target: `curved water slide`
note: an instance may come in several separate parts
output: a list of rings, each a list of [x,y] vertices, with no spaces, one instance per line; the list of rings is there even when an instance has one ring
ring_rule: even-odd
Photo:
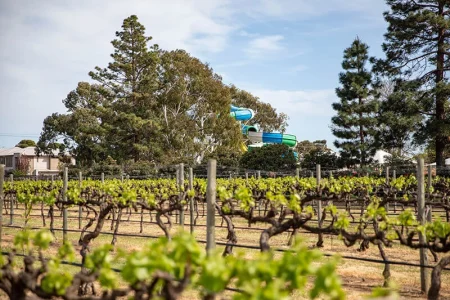
[[[247,136],[250,141],[255,144],[248,146],[251,147],[260,147],[266,144],[284,144],[290,147],[295,147],[297,143],[296,136],[291,134],[278,133],[272,132],[260,132],[257,125],[253,126],[245,125],[241,125],[242,133]],[[247,121],[253,118],[255,114],[252,109],[238,107],[231,105],[231,110],[230,115],[238,121]]]

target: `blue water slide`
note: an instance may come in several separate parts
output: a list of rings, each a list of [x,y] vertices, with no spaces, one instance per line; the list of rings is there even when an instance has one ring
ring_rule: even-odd
[[[283,140],[283,135],[280,133],[263,132],[262,135],[262,142],[264,143],[268,143],[281,144]]]
[[[259,131],[259,127],[257,124],[253,125],[248,125],[242,124],[241,127],[242,132],[254,145],[249,145],[249,149],[259,147],[263,145],[270,144],[284,144],[292,148],[296,146],[297,142],[296,136],[291,134],[280,133],[272,132],[263,132]],[[244,108],[231,105],[230,111],[230,115],[238,121],[247,121],[253,118],[255,114],[252,109]],[[298,157],[298,153],[294,152],[294,156]]]
[[[234,112],[239,110],[243,110],[246,108],[242,108],[232,105],[231,106],[231,112]]]
[[[250,132],[257,132],[258,130],[258,125],[256,124],[254,125],[241,125],[242,133],[245,135],[249,134],[247,133]]]
[[[249,120],[253,118],[255,114],[253,110],[251,109],[237,107],[232,105],[230,115],[236,119],[238,121],[245,121]]]

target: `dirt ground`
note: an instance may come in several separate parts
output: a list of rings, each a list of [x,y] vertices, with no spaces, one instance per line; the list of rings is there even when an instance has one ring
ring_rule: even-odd
[[[341,278],[344,289],[347,295],[347,299],[359,299],[366,298],[374,288],[383,285],[382,273],[384,264],[360,261],[345,258],[341,258],[337,271]],[[398,290],[401,299],[426,299],[426,295],[420,292],[420,276],[418,267],[391,265],[391,277]],[[381,259],[377,247],[372,245],[364,252],[357,251],[357,246],[347,248],[337,237],[327,235],[324,239],[324,247],[320,250],[325,253],[364,258]],[[140,225],[140,214],[132,215],[128,221],[128,215],[124,214],[120,224],[119,233],[125,233],[141,235],[162,236],[163,232],[156,224],[150,223],[149,214],[145,215],[145,222],[142,234],[139,233]],[[266,228],[266,224],[255,224],[248,228],[248,224],[242,219],[234,218],[233,222],[236,227],[244,227],[245,229],[236,229],[238,244],[251,245],[259,245],[260,228]],[[419,263],[419,252],[400,245],[396,245],[385,250],[389,260],[413,263]],[[137,250],[152,238],[146,237],[131,237],[119,236],[116,245],[128,251]],[[7,251],[12,247],[12,236],[20,229],[3,226],[2,250]],[[450,271],[444,271],[442,276],[441,299],[450,299]],[[289,233],[285,233],[271,238],[270,243],[273,248],[288,248]],[[197,221],[194,234],[198,240],[206,240],[206,217],[200,217]],[[221,226],[221,217],[216,217],[216,242],[226,242],[226,229]],[[299,232],[298,237],[307,245],[314,245],[318,236],[303,232]],[[41,212],[37,210],[32,213],[33,217],[29,222],[28,226],[39,227],[43,226],[42,218],[38,217]],[[69,229],[78,230],[78,213],[74,209],[69,216]],[[112,234],[102,234],[93,242],[93,246],[111,242]],[[79,247],[77,243],[80,234],[76,232],[70,232],[67,237],[72,241],[76,251]],[[62,241],[62,232],[57,230],[57,239],[49,253],[50,254],[55,251]],[[233,251],[245,251],[249,259],[259,250],[245,249],[235,247]],[[188,291],[184,294],[183,299],[199,299],[196,291]],[[292,295],[292,299],[308,299],[306,292],[301,291]],[[14,226],[24,226],[24,218],[15,215]],[[112,233],[110,220],[104,224],[103,232]],[[62,229],[62,218],[57,217],[55,223],[55,228]],[[190,219],[186,214],[184,230],[189,230]],[[9,215],[3,215],[3,224],[9,224]],[[233,292],[228,292],[223,295],[223,299],[229,299]],[[170,232],[175,233],[180,226],[175,224]],[[429,263],[434,264],[433,257],[429,254]],[[16,210],[16,214],[20,214],[21,210]],[[50,219],[46,218],[47,227]],[[217,247],[223,249],[223,245]],[[327,260],[326,256],[322,260]]]

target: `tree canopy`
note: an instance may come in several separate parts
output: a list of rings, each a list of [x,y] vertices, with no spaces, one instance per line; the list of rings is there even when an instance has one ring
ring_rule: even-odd
[[[337,103],[333,103],[332,107],[336,111],[337,115],[332,118],[332,133],[339,139],[334,142],[336,147],[341,149],[341,157],[347,161],[347,165],[352,165],[356,164],[365,165],[371,162],[371,158],[374,154],[376,150],[375,138],[377,121],[375,116],[378,106],[372,87],[372,75],[370,71],[366,69],[366,65],[369,59],[368,52],[368,46],[357,37],[349,48],[345,49],[342,65],[344,72],[339,74],[340,87],[336,89],[336,94],[341,100]]]
[[[337,169],[343,167],[343,161],[335,153],[328,149],[316,148],[304,155],[304,156],[301,162],[301,167],[308,169],[315,169],[317,164],[319,164],[323,170],[330,169]]]
[[[295,148],[295,151],[298,152],[300,158],[304,157],[306,155],[312,151],[318,149],[328,149],[327,146],[327,141],[325,140],[317,140],[312,142],[308,140],[304,140],[299,142],[298,142]]]
[[[327,140],[317,140],[312,142],[307,140],[305,140],[298,143],[295,149],[298,152],[300,164],[302,168],[311,169],[315,169],[317,164],[319,164],[325,169],[335,169],[339,168],[343,166],[343,162],[340,158],[334,151],[327,147]]]
[[[182,50],[166,51],[161,49],[156,45],[150,45],[152,38],[145,35],[145,29],[136,16],[132,15],[124,20],[121,31],[116,32],[116,38],[111,42],[114,50],[111,56],[112,60],[105,68],[97,67],[89,74],[93,82],[79,82],[77,87],[63,100],[67,113],[55,113],[45,118],[41,135],[37,144],[38,152],[49,153],[58,142],[82,164],[88,166],[112,156],[120,165],[130,160],[134,162],[145,161],[156,165],[182,162],[191,163],[201,163],[206,157],[223,156],[225,152],[231,152],[230,158],[240,154],[239,146],[243,139],[238,123],[229,116],[231,102],[258,110],[259,120],[263,128],[281,130],[286,126],[286,116],[278,113],[268,104],[263,103],[249,93],[224,84],[221,77],[215,73],[210,66]]]
[[[247,152],[241,157],[240,164],[243,168],[255,170],[275,171],[279,171],[296,170],[296,158],[295,158],[292,150],[287,146],[283,144],[272,144],[259,148],[255,148],[248,152]]]
[[[397,156],[402,156],[413,152],[414,143],[412,139],[413,134],[417,127],[422,122],[422,116],[418,114],[413,114],[415,103],[412,99],[417,98],[414,90],[408,90],[405,86],[401,87],[396,84],[395,81],[378,82],[379,108],[377,115],[378,121],[378,129],[376,138],[380,147]],[[412,101],[403,101],[409,97]]]
[[[385,59],[376,60],[376,71],[383,76],[387,76],[396,82],[396,93],[400,95],[395,101],[396,105],[391,107],[393,114],[416,116],[421,118],[413,130],[416,144],[422,145],[430,143],[434,145],[437,165],[444,165],[446,147],[449,143],[450,129],[450,114],[448,102],[450,95],[450,84],[448,75],[450,71],[450,2],[446,0],[386,0],[390,10],[384,13],[385,19],[388,23],[388,27],[382,47],[386,55]],[[397,119],[400,127],[404,119]]]
[[[17,145],[14,146],[17,147],[23,148],[30,147],[34,147],[36,146],[36,142],[32,140],[27,139],[23,139],[25,140],[21,140]]]

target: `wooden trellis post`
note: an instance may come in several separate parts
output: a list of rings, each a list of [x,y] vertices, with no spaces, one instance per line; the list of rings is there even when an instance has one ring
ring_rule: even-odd
[[[207,175],[207,196],[206,194],[207,200],[207,243],[206,248],[209,253],[215,248],[215,214],[216,192],[216,170],[217,162],[213,159],[208,160]]]
[[[425,209],[425,195],[424,172],[424,158],[419,158],[417,169],[417,181],[418,185],[417,190],[418,212],[418,218],[422,226],[426,222]],[[421,287],[422,292],[428,292],[428,286],[427,269],[424,267],[420,267]],[[419,252],[420,254],[420,264],[424,266],[428,265],[427,254],[427,250],[424,248],[420,248]],[[426,244],[426,237],[419,231],[419,244]]]

